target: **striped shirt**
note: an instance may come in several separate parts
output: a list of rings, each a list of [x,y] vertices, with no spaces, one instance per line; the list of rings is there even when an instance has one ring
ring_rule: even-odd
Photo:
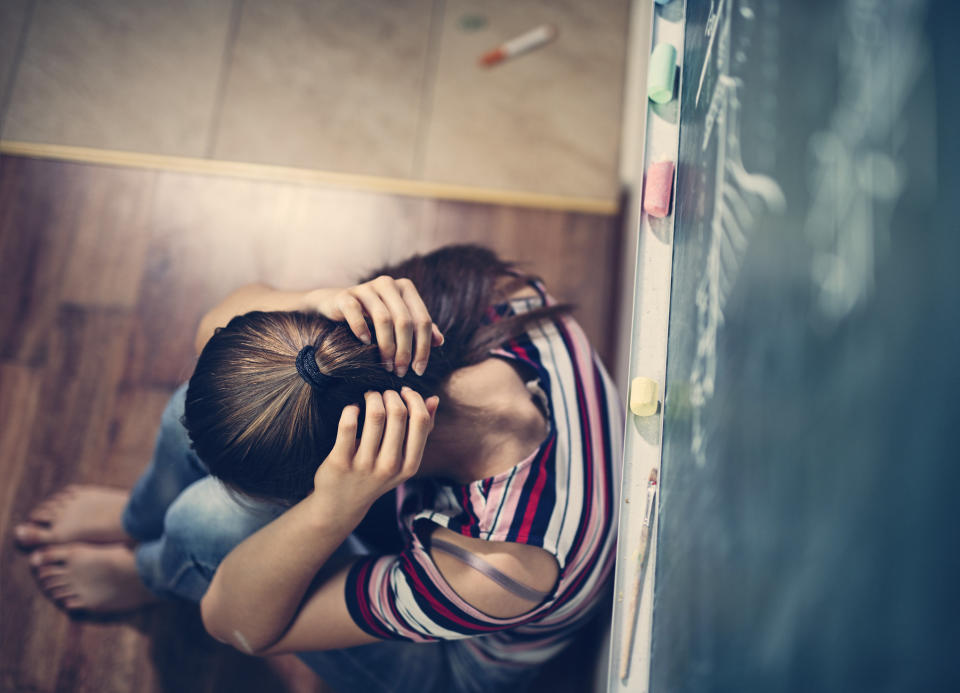
[[[537,323],[526,332],[491,351],[491,355],[528,364],[536,372],[539,388],[545,396],[548,416],[548,435],[531,455],[503,473],[464,485],[432,478],[413,478],[398,488],[398,517],[407,548],[399,555],[361,558],[348,574],[345,597],[353,620],[365,631],[379,638],[421,642],[470,638],[465,642],[471,655],[485,665],[527,666],[541,663],[560,651],[593,613],[609,585],[615,558],[617,491],[619,487],[623,414],[617,390],[576,322],[569,315]],[[434,523],[473,538],[522,543],[540,547],[556,557],[560,575],[552,593],[536,608],[516,617],[498,618],[479,611],[451,589],[431,558],[423,523]],[[511,300],[488,309],[490,321],[555,303],[536,282],[538,296]]]

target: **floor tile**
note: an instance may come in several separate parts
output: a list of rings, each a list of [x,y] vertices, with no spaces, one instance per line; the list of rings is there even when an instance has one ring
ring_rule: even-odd
[[[614,198],[617,194],[617,156],[620,138],[622,96],[629,4],[627,0],[499,2],[472,0],[447,0],[437,70],[419,176],[427,180],[552,194]],[[490,68],[477,67],[477,58],[488,50],[543,23],[554,23],[560,32],[553,43]],[[471,13],[485,16],[487,27],[471,33],[461,29],[461,21]]]
[[[85,0],[79,3],[62,0],[38,0],[14,86],[3,136],[8,139],[202,157],[207,146],[233,0],[164,0]]]
[[[214,152],[214,158],[324,169],[341,172],[403,177],[411,176],[422,93],[432,0],[311,2],[307,0],[260,1],[245,2],[229,71]]]
[[[14,72],[21,31],[28,17],[30,6],[30,0],[3,0],[0,4],[0,135],[2,135],[3,117],[3,110],[8,102],[9,91],[12,87],[12,79]]]

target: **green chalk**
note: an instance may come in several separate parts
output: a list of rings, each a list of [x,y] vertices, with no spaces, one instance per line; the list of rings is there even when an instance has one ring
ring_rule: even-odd
[[[665,103],[670,101],[673,97],[676,62],[676,49],[672,44],[664,42],[657,45],[651,54],[648,71],[647,88],[649,98],[656,103]]]

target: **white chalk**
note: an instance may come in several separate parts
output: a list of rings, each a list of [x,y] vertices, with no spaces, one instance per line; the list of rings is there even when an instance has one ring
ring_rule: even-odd
[[[658,383],[654,380],[641,376],[633,379],[630,390],[630,409],[636,416],[649,416],[656,413],[658,405]]]

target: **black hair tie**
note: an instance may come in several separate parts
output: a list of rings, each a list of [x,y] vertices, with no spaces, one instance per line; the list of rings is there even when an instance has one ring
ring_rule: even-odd
[[[315,350],[313,346],[307,345],[301,349],[296,358],[296,368],[300,376],[315,389],[324,389],[328,384],[336,379],[335,377],[322,373],[317,365],[315,357]]]

